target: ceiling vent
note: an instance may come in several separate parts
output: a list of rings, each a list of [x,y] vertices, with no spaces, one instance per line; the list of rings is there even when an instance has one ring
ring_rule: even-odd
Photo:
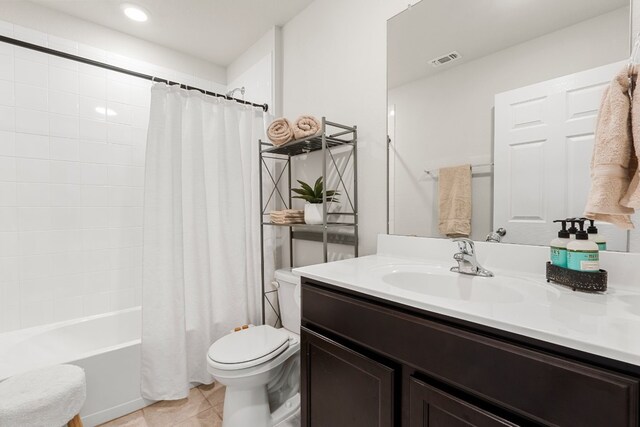
[[[434,67],[438,67],[445,64],[461,59],[463,57],[456,51],[452,51],[446,55],[430,60],[429,63]]]

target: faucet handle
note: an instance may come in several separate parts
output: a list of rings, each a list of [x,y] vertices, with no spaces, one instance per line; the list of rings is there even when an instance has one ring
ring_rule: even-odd
[[[463,237],[458,237],[460,238],[456,238],[452,239],[453,242],[457,242],[459,248],[461,252],[469,254],[473,254],[474,252],[474,243],[471,239]]]

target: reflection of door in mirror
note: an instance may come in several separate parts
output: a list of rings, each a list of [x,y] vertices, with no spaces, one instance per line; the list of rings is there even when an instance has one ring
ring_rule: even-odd
[[[546,246],[557,231],[555,225],[546,224],[526,233],[511,232],[508,225],[494,222],[499,207],[493,203],[505,197],[490,165],[494,163],[496,172],[503,166],[494,154],[496,95],[626,60],[629,56],[629,0],[562,0],[537,0],[533,2],[506,2],[495,0],[429,0],[420,2],[388,21],[388,81],[389,131],[392,141],[389,145],[389,228],[391,233],[435,237],[442,237],[438,231],[438,172],[440,168],[466,164],[478,165],[472,173],[472,240],[483,240],[493,230],[504,226],[508,231],[503,241]],[[562,185],[574,188],[565,202],[566,210],[580,216],[585,208],[575,209],[581,204],[591,155],[587,136],[594,130],[583,128],[580,134],[572,134],[571,128],[557,134],[568,148],[577,151],[571,155],[572,162],[558,166],[566,175]],[[601,87],[568,93],[583,107],[598,105]],[[566,119],[567,126],[585,126],[593,121],[593,109],[577,115],[576,120]],[[615,249],[624,249],[626,242],[624,236],[611,236]],[[606,76],[604,71],[597,84],[611,81],[615,71]],[[536,177],[522,174],[523,183],[534,185]],[[554,120],[560,120],[568,113],[558,110]],[[447,57],[433,66],[430,60]]]
[[[513,243],[523,243],[545,245],[557,236],[558,227],[553,225],[553,220],[582,216],[590,185],[590,160],[593,149],[595,128],[602,95],[614,75],[627,65],[625,61],[612,64],[550,80],[496,95],[495,100],[495,144],[494,223],[509,230],[503,241]],[[606,236],[609,250],[627,251],[628,232],[606,224],[598,224],[599,230]]]

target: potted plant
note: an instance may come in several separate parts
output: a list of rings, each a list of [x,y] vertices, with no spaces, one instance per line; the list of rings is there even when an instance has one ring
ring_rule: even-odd
[[[323,178],[319,177],[315,182],[313,187],[299,179],[300,188],[295,188],[291,190],[299,195],[292,197],[295,198],[306,200],[304,211],[305,224],[323,224],[323,208],[324,202],[333,203],[331,202],[339,203],[338,196],[341,194],[335,190],[330,190],[324,191]],[[323,198],[323,192],[324,194],[324,201]]]

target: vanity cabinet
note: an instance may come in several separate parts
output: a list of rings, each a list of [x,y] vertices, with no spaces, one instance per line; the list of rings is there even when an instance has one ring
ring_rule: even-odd
[[[476,426],[495,427],[514,426],[516,425],[500,417],[475,406],[467,401],[457,398],[441,390],[415,378],[409,378],[409,405],[410,409],[409,422],[409,427],[433,427],[440,426],[461,427]]]
[[[609,361],[528,339],[520,340],[503,332],[393,303],[303,278],[302,293],[302,407],[303,427],[391,426],[418,427],[541,425],[593,427],[638,427],[640,372],[609,365]]]
[[[321,426],[380,427],[393,427],[394,369],[376,361],[307,329],[302,330],[301,348],[304,355],[302,369],[306,374],[302,382],[305,389],[309,420],[309,425]]]

